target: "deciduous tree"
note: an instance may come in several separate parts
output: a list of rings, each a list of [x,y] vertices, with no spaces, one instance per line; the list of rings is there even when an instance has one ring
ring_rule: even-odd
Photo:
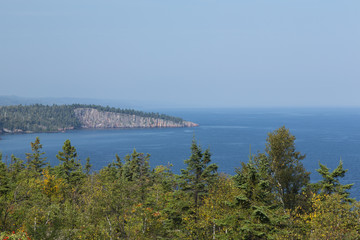
[[[270,133],[269,132],[264,155],[259,153],[255,160],[256,162],[263,161],[267,162],[268,168],[268,172],[271,182],[271,186],[273,190],[277,195],[278,198],[282,203],[285,209],[293,209],[304,201],[302,192],[309,183],[310,178],[309,177],[310,173],[305,170],[301,161],[306,157],[295,149],[295,138],[285,126],[284,126]]]

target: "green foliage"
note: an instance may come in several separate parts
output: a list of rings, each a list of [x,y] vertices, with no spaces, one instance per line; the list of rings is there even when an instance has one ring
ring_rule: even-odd
[[[89,174],[91,170],[92,164],[90,164],[90,158],[88,157],[86,158],[85,171],[86,175],[90,175]]]
[[[348,192],[354,184],[344,184],[346,185],[341,184],[339,178],[343,178],[348,170],[343,169],[343,164],[341,160],[340,159],[339,165],[330,173],[329,168],[328,168],[324,165],[320,163],[319,162],[320,169],[317,169],[317,172],[321,175],[323,179],[317,183],[313,184],[313,185],[315,192],[320,192],[321,195],[329,195],[335,193],[339,194],[342,198],[343,199],[347,201],[354,201],[354,199],[349,198],[350,193]]]
[[[181,171],[180,180],[181,178],[180,186],[183,191],[190,193],[190,194],[194,200],[195,207],[197,207],[200,203],[202,196],[207,193],[210,186],[216,179],[218,166],[215,164],[210,164],[211,160],[211,154],[208,148],[203,153],[201,149],[194,139],[191,146],[191,154],[190,158],[184,161],[187,166],[186,170],[182,169]]]
[[[243,163],[234,176],[218,175],[216,165],[211,163],[211,155],[208,149],[203,151],[196,141],[192,141],[190,158],[185,160],[186,166],[179,175],[173,173],[170,166],[160,166],[150,169],[150,155],[134,151],[122,160],[116,153],[114,161],[97,172],[92,172],[89,157],[84,168],[77,156],[76,148],[67,139],[57,157],[61,163],[57,166],[44,165],[46,160],[43,156],[42,147],[38,138],[31,144],[33,152],[27,154],[27,163],[13,155],[8,165],[3,162],[0,153],[0,227],[1,237],[41,239],[359,239],[360,225],[358,220],[360,216],[359,201],[348,201],[348,191],[350,185],[340,185],[339,178],[343,177],[346,171],[342,169],[342,161],[332,173],[324,165],[320,165],[319,173],[323,176],[323,180],[314,185],[319,193],[308,199],[307,192],[308,174],[299,162],[304,156],[294,150],[294,138],[284,127],[269,135],[266,151],[255,156],[250,156],[248,163]],[[305,201],[310,207],[303,208]]]
[[[9,200],[10,196],[9,196],[12,189],[13,184],[11,184],[11,181],[8,167],[6,165],[2,160],[2,154],[0,154],[0,231],[2,231],[6,230],[7,224],[7,220],[9,216]]]
[[[80,128],[80,121],[76,118],[73,105],[53,105],[51,106],[36,104],[26,106],[22,105],[12,106],[4,106],[0,107],[0,122],[3,129],[7,129],[13,131],[17,129],[24,131],[41,132],[46,132],[57,131],[69,128]]]
[[[255,158],[255,163],[264,162],[268,168],[267,172],[271,183],[271,187],[283,205],[285,209],[294,209],[305,201],[302,194],[305,190],[304,188],[309,184],[310,176],[309,178],[310,173],[306,171],[301,161],[306,157],[299,152],[295,151],[295,138],[285,126],[284,126],[270,133],[269,132],[264,154],[259,154]]]
[[[235,182],[240,191],[238,195],[235,198],[235,202],[233,205],[235,216],[231,221],[232,229],[230,233],[235,239],[265,239],[272,238],[277,231],[281,228],[285,221],[284,215],[281,211],[280,205],[270,187],[270,181],[264,170],[267,167],[263,165],[257,166],[251,158],[247,164],[242,163],[242,168],[237,170],[237,174],[233,177]]]
[[[83,176],[82,171],[82,167],[79,159],[77,159],[77,153],[75,147],[71,145],[71,144],[70,140],[66,140],[62,148],[63,151],[59,151],[56,157],[62,162],[56,169],[59,177],[65,179],[67,183],[71,184],[75,184],[75,185],[79,183]]]
[[[183,217],[193,220],[194,225],[191,227],[187,226],[188,233],[181,237],[201,238],[201,231],[199,231],[199,208],[203,203],[203,198],[207,195],[212,184],[214,184],[217,178],[217,170],[218,166],[215,164],[210,164],[211,160],[211,154],[208,148],[203,152],[200,146],[196,142],[194,138],[191,147],[191,157],[183,162],[188,165],[186,169],[182,169],[179,178],[179,185],[182,192],[177,195],[181,197],[178,207],[180,207]]]
[[[41,173],[42,172],[42,168],[48,164],[46,161],[46,157],[41,157],[46,153],[42,152],[41,153],[42,145],[41,143],[40,145],[40,140],[37,136],[34,142],[31,142],[31,145],[32,153],[26,153],[27,164],[28,168],[37,173]]]
[[[0,197],[6,196],[6,195],[10,189],[9,182],[8,169],[6,165],[2,160],[2,155],[0,152]]]
[[[301,215],[299,218],[306,223],[306,239],[312,239],[360,239],[359,222],[360,213],[359,202],[354,202],[344,201],[342,196],[336,192],[329,195],[325,194],[319,195],[314,194],[312,201],[312,211],[306,214]]]
[[[123,169],[123,173],[125,177],[128,181],[142,181],[145,179],[149,178],[150,174],[150,168],[149,161],[150,155],[148,154],[146,155],[142,153],[138,153],[135,148],[132,154],[125,157],[125,163]],[[121,168],[121,163],[119,158],[118,155],[116,160],[117,160],[115,165],[119,168]]]

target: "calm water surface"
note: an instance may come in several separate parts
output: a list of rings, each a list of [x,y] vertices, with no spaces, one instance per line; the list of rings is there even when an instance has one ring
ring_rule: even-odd
[[[303,162],[307,170],[312,172],[311,179],[315,182],[321,178],[316,171],[319,161],[332,169],[338,165],[340,158],[343,160],[345,168],[350,170],[346,173],[344,183],[355,183],[351,196],[359,198],[360,194],[360,133],[360,109],[225,109],[212,110],[167,110],[162,112],[180,117],[201,124],[196,128],[141,129],[77,130],[60,133],[47,133],[12,135],[1,135],[0,148],[6,162],[12,153],[17,157],[25,159],[25,153],[31,151],[30,142],[34,141],[35,137],[39,136],[47,157],[53,165],[58,164],[56,157],[66,139],[70,139],[84,163],[86,158],[90,157],[94,170],[98,170],[114,160],[116,152],[122,158],[127,154],[132,152],[135,147],[138,152],[151,153],[150,163],[152,167],[162,164],[173,164],[173,171],[179,173],[181,168],[185,168],[183,161],[190,156],[190,145],[194,135],[204,149],[209,147],[212,153],[212,160],[219,165],[219,170],[226,173],[233,174],[236,167],[240,167],[240,162],[248,160],[250,145],[252,153],[259,151],[264,151],[267,133],[285,125],[297,139],[295,148],[307,156]]]

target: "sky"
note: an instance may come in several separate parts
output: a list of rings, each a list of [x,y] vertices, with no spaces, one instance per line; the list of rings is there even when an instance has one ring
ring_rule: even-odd
[[[360,0],[339,1],[331,0],[246,0],[64,0],[58,1],[40,0],[0,0],[0,95],[13,95],[25,97],[38,97],[110,99],[129,102],[134,101],[159,107],[186,107],[224,108],[241,107],[360,107]]]

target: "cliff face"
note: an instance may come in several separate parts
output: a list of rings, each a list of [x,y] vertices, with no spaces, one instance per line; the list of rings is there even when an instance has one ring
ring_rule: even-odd
[[[74,110],[76,118],[81,122],[81,127],[84,128],[156,128],[179,127],[194,127],[198,126],[198,124],[186,121],[179,123],[162,119],[153,118],[149,117],[142,117],[134,115],[100,111],[96,109],[90,108],[78,108]]]

